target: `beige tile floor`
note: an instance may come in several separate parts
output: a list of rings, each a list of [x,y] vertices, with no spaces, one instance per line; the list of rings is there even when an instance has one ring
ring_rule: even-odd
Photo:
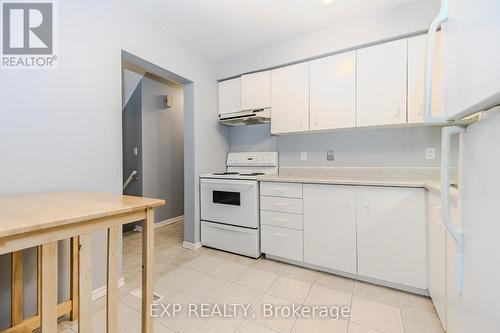
[[[166,297],[160,303],[167,304],[209,303],[214,304],[234,303],[250,304],[254,315],[244,319],[242,311],[237,311],[233,318],[190,318],[184,310],[174,318],[155,318],[154,332],[159,333],[181,332],[248,333],[274,333],[279,332],[310,333],[444,333],[431,301],[426,298],[333,275],[286,264],[262,258],[256,260],[211,249],[205,248],[194,251],[182,248],[183,223],[176,223],[157,230],[155,237],[155,291]],[[123,272],[126,283],[120,290],[119,317],[119,331],[125,333],[140,333],[140,300],[128,293],[140,287],[141,255],[141,233],[128,233],[123,236]],[[318,318],[286,317],[267,318],[262,315],[262,304],[288,305],[351,305],[351,316],[345,319],[333,320]],[[101,298],[93,303],[93,318],[94,332],[105,332],[105,299]],[[77,323],[61,318],[58,332],[70,333],[77,332]]]

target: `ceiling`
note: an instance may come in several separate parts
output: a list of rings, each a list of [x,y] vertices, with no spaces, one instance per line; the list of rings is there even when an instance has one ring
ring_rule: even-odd
[[[294,37],[304,33],[323,28],[339,20],[348,18],[374,14],[416,0],[140,0],[127,0],[131,5],[142,11],[148,16],[159,23],[173,35],[212,59],[219,60],[250,51],[257,48]]]

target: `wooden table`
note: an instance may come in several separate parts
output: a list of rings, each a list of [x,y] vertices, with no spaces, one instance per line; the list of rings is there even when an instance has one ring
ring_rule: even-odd
[[[164,200],[100,193],[74,192],[55,192],[0,197],[0,255],[41,245],[41,271],[40,316],[42,333],[57,333],[57,241],[70,238],[79,239],[79,333],[92,333],[90,305],[92,288],[91,281],[92,268],[91,263],[91,233],[101,230],[107,230],[107,333],[118,333],[117,313],[119,268],[118,263],[119,248],[118,243],[122,224],[144,220],[142,248],[142,333],[152,333],[152,321],[149,315],[153,297],[154,207],[164,205]]]

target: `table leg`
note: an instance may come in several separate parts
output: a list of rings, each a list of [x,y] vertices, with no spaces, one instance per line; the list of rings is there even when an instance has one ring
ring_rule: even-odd
[[[57,249],[58,242],[52,242],[42,245],[42,268],[41,266],[42,271],[41,275],[42,279],[41,292],[41,323],[42,333],[50,333],[57,332],[57,274],[58,270],[57,263]]]
[[[91,250],[91,234],[80,235],[79,271],[79,319],[78,321],[79,333],[92,333],[92,322],[90,306],[91,304],[91,296],[92,286],[91,277],[92,273],[91,258],[92,253]]]
[[[70,263],[70,267],[71,272],[70,276],[71,280],[70,285],[70,296],[72,303],[70,318],[71,321],[77,320],[79,316],[79,302],[78,298],[79,292],[79,285],[78,281],[79,277],[79,238],[80,237],[76,236],[70,239],[71,248]]]
[[[154,262],[154,212],[153,208],[148,208],[146,211],[146,219],[145,219],[142,231],[142,276],[142,333],[152,333],[153,331],[152,325],[153,325],[150,313],[151,309],[150,307],[153,301],[153,290],[154,286],[153,282],[154,268],[153,266]]]
[[[23,270],[23,251],[12,252],[11,265],[11,325],[15,326],[19,324],[23,321],[23,314],[24,308],[23,301],[24,297],[23,292],[24,287]]]
[[[121,229],[121,226],[116,226],[108,229],[108,245],[107,268],[107,333],[117,333],[118,331],[117,307],[118,303],[118,254],[119,250],[118,245],[118,241]]]

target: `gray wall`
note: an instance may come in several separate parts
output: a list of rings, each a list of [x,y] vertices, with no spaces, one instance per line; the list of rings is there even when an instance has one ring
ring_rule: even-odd
[[[142,81],[142,171],[143,196],[159,198],[167,200],[167,205],[155,209],[155,218],[157,222],[184,215],[184,120],[183,91],[182,86],[146,74]],[[166,108],[164,98],[167,94],[172,96],[173,104],[172,108]]]
[[[231,128],[231,152],[248,151],[279,151],[280,167],[373,166],[428,167],[438,167],[440,163],[440,151],[441,129],[437,127],[378,129],[357,129],[326,133],[308,134],[299,134],[283,136],[270,136],[270,125],[256,125],[252,126]],[[436,160],[427,160],[425,156],[425,150],[428,146],[436,148]],[[326,152],[329,148],[335,150],[336,161],[326,161]],[[308,156],[307,161],[301,161],[300,157],[301,151],[306,151]],[[452,164],[457,163],[455,150]]]
[[[125,182],[133,170],[138,171],[137,178],[131,181],[123,193],[129,195],[142,196],[143,190],[142,163],[142,79],[133,92],[123,110],[122,117],[122,125],[123,163],[123,182]],[[134,154],[134,148],[137,148],[137,155]],[[126,80],[123,85],[127,85]]]

